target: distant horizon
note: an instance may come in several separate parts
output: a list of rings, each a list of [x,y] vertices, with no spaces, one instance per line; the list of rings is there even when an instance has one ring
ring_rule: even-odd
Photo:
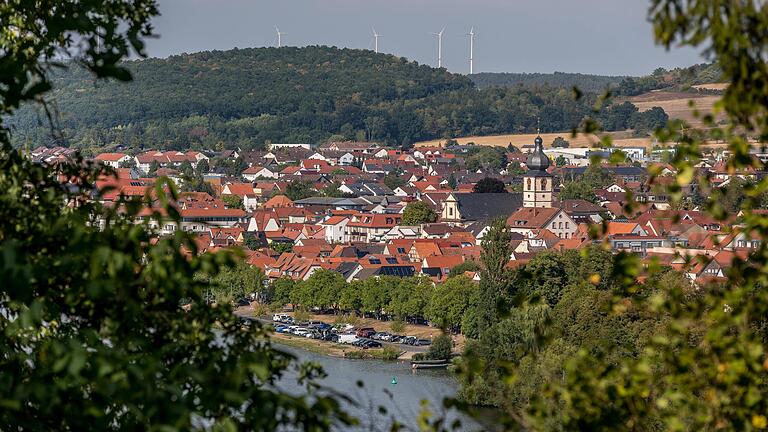
[[[476,71],[473,75],[486,74],[522,74],[533,75],[538,74],[547,75],[551,75],[559,73],[568,74],[588,75],[612,77],[639,77],[649,75],[657,68],[664,66],[655,66],[647,73],[640,75],[623,75],[574,71],[567,70],[539,71]],[[204,52],[212,52],[216,51],[223,52],[235,50],[278,48],[270,46],[264,46],[242,47],[234,46],[230,48],[223,48],[205,49],[197,51],[183,52],[175,53],[164,56],[155,56],[149,55],[144,58],[133,57],[129,61],[154,60],[165,60],[173,56],[193,55]],[[307,45],[301,46],[290,45],[281,48],[299,48],[322,47],[340,49],[347,49],[373,52],[373,50],[363,48],[345,47],[326,45]],[[423,63],[407,57],[397,55],[393,53],[382,53],[378,54],[393,56],[405,59],[419,64],[436,68],[436,66],[428,63]],[[670,70],[678,68],[685,68],[700,64],[706,64],[711,63],[701,58],[698,62],[685,65],[664,68]],[[446,68],[449,73],[459,75],[470,76],[469,72],[453,71]]]
[[[631,0],[583,0],[579,2],[548,0],[509,2],[504,0],[290,0],[278,2],[265,0],[158,0],[161,16],[154,20],[155,31],[159,38],[147,40],[147,54],[154,59],[202,51],[270,47],[277,43],[275,25],[283,34],[283,45],[300,47],[317,45],[356,49],[373,49],[373,27],[380,34],[379,51],[435,67],[437,63],[437,39],[432,33],[446,27],[443,39],[443,66],[451,72],[466,75],[469,71],[469,40],[466,34],[473,26],[475,31],[475,73],[549,73],[560,72],[610,76],[646,76],[657,68],[671,69],[707,62],[697,50],[673,48],[670,52],[654,44],[652,28],[646,17],[650,3]]]

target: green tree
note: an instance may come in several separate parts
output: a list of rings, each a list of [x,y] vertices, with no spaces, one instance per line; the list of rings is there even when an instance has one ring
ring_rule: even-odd
[[[293,248],[293,243],[287,242],[273,242],[270,244],[270,248],[278,254],[288,253],[292,252]]]
[[[568,161],[567,160],[563,155],[559,155],[555,160],[555,164],[557,167],[561,167],[567,165]]]
[[[482,267],[480,276],[479,295],[479,302],[471,313],[475,315],[473,321],[477,327],[468,329],[467,336],[472,337],[477,337],[484,331],[496,322],[498,308],[504,304],[505,297],[510,287],[511,275],[506,266],[511,258],[511,234],[504,219],[500,218],[492,222],[488,231],[483,238],[481,257]]]
[[[231,268],[224,269],[212,279],[210,293],[218,304],[228,304],[252,294],[261,294],[264,290],[264,286],[265,276],[262,270],[243,262]]]
[[[50,167],[34,163],[11,147],[7,128],[0,131],[0,263],[5,279],[2,285],[3,311],[0,370],[3,430],[190,430],[204,424],[212,429],[326,429],[331,423],[348,422],[335,400],[307,388],[309,396],[293,396],[272,385],[291,365],[291,357],[271,347],[260,325],[244,329],[230,307],[207,307],[203,294],[211,286],[204,280],[217,277],[224,267],[234,265],[236,257],[228,251],[199,255],[192,235],[182,231],[158,239],[148,223],[134,223],[141,203],[125,202],[106,208],[88,200],[97,178],[105,174],[79,160]],[[111,77],[126,81],[132,77],[119,61],[131,52],[143,55],[143,39],[151,33],[150,19],[158,13],[153,0],[115,1],[32,3],[15,1],[0,3],[0,113],[7,118],[21,103],[45,100],[52,82],[48,74],[55,66],[79,64],[99,78]],[[179,221],[177,210],[169,204],[177,198],[173,184],[158,180],[153,197],[166,215]],[[308,365],[300,375],[308,380],[317,375],[317,369]],[[68,179],[78,188],[62,188],[58,178]],[[76,63],[60,60],[69,53],[77,53]],[[92,221],[105,221],[98,228]],[[226,394],[214,389],[227,388]]]
[[[425,277],[411,277],[407,278],[400,278],[396,284],[389,285],[392,289],[389,295],[390,301],[386,311],[395,314],[398,319],[404,320],[408,317],[423,317],[428,302],[432,294],[433,286],[432,281]]]
[[[157,172],[160,167],[160,166],[157,160],[153,160],[150,164],[148,174],[151,178],[157,175]]]
[[[457,329],[461,327],[465,313],[469,310],[471,305],[470,301],[474,292],[478,291],[478,284],[462,274],[451,278],[446,281],[436,286],[434,291],[431,296],[425,310],[425,317],[432,322],[449,329]]]
[[[195,167],[195,175],[200,177],[204,174],[209,172],[210,168],[209,163],[207,159],[203,159],[199,161]]]
[[[331,270],[320,269],[314,272],[306,281],[300,282],[297,288],[298,292],[296,298],[297,302],[306,309],[316,307],[322,309],[338,309],[340,297],[346,283],[341,274]]]
[[[183,177],[188,178],[194,176],[194,171],[190,162],[186,160],[185,160],[180,166],[179,170]]]
[[[311,197],[316,193],[311,182],[307,181],[291,181],[286,188],[285,195],[293,201],[295,201]]]
[[[456,190],[458,183],[452,171],[448,179],[448,185],[451,190]]]
[[[599,164],[591,164],[583,173],[581,180],[588,185],[592,189],[601,189],[609,186],[615,182],[615,178],[613,174]]]
[[[403,186],[407,183],[406,180],[401,177],[401,173],[398,171],[393,171],[386,174],[382,182],[389,188],[393,190],[399,187]]]
[[[362,307],[361,293],[363,283],[357,280],[355,280],[350,283],[345,284],[341,292],[339,300],[339,305],[341,309],[349,311],[359,311]]]
[[[273,294],[272,303],[281,307],[291,303],[292,294],[296,287],[296,282],[290,278],[284,277],[275,280],[271,282]]]
[[[402,223],[404,225],[418,225],[426,223],[431,223],[436,221],[438,217],[437,213],[423,201],[414,201],[407,204],[403,212]]]
[[[244,203],[242,198],[236,195],[221,195],[222,200],[228,208],[239,209],[244,210]]]
[[[436,337],[435,337],[430,346],[426,356],[427,358],[437,360],[447,360],[451,358],[452,351],[453,347],[451,338],[444,334],[442,334]]]
[[[511,161],[507,167],[507,169],[508,173],[512,175],[523,175],[526,171],[519,162],[515,161]]]
[[[480,270],[480,265],[476,261],[472,260],[468,260],[450,269],[448,276],[449,278],[457,276],[462,276],[466,272],[476,272]]]
[[[556,148],[568,148],[570,144],[569,141],[565,140],[563,137],[559,136],[552,141],[551,147]]]
[[[597,199],[593,188],[585,181],[581,180],[579,181],[574,181],[566,183],[561,189],[559,195],[560,201],[572,199],[580,199],[595,203]]]
[[[506,189],[504,183],[496,178],[486,177],[476,183],[473,189],[473,193],[502,193],[506,192]]]

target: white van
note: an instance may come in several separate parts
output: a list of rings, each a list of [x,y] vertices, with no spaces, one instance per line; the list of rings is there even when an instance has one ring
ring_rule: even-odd
[[[338,342],[344,344],[351,344],[358,340],[358,337],[354,334],[339,334],[339,337]]]

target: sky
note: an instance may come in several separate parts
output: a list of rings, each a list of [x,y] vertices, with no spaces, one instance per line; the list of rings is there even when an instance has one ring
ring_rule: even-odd
[[[159,38],[148,41],[148,55],[158,57],[209,50],[269,46],[277,45],[276,26],[284,33],[283,44],[292,46],[323,45],[364,49],[374,49],[372,27],[380,34],[378,50],[434,66],[437,64],[437,37],[431,34],[445,27],[443,42],[443,66],[455,73],[469,73],[469,30],[475,26],[475,72],[574,72],[607,75],[645,75],[660,67],[671,68],[704,62],[698,51],[688,48],[675,48],[669,51],[654,44],[651,25],[647,19],[648,0],[158,0],[161,16],[155,19],[154,26]]]

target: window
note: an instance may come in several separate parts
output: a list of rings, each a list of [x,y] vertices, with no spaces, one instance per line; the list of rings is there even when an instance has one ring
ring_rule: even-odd
[[[569,223],[567,222],[565,222],[565,229],[569,229]]]
[[[387,263],[390,264],[397,264],[397,259],[393,257],[387,257],[386,260]]]
[[[402,247],[398,247],[397,249],[397,253],[403,254],[406,253],[405,248]]]
[[[369,263],[372,264],[381,264],[381,260],[377,258],[369,258]]]

